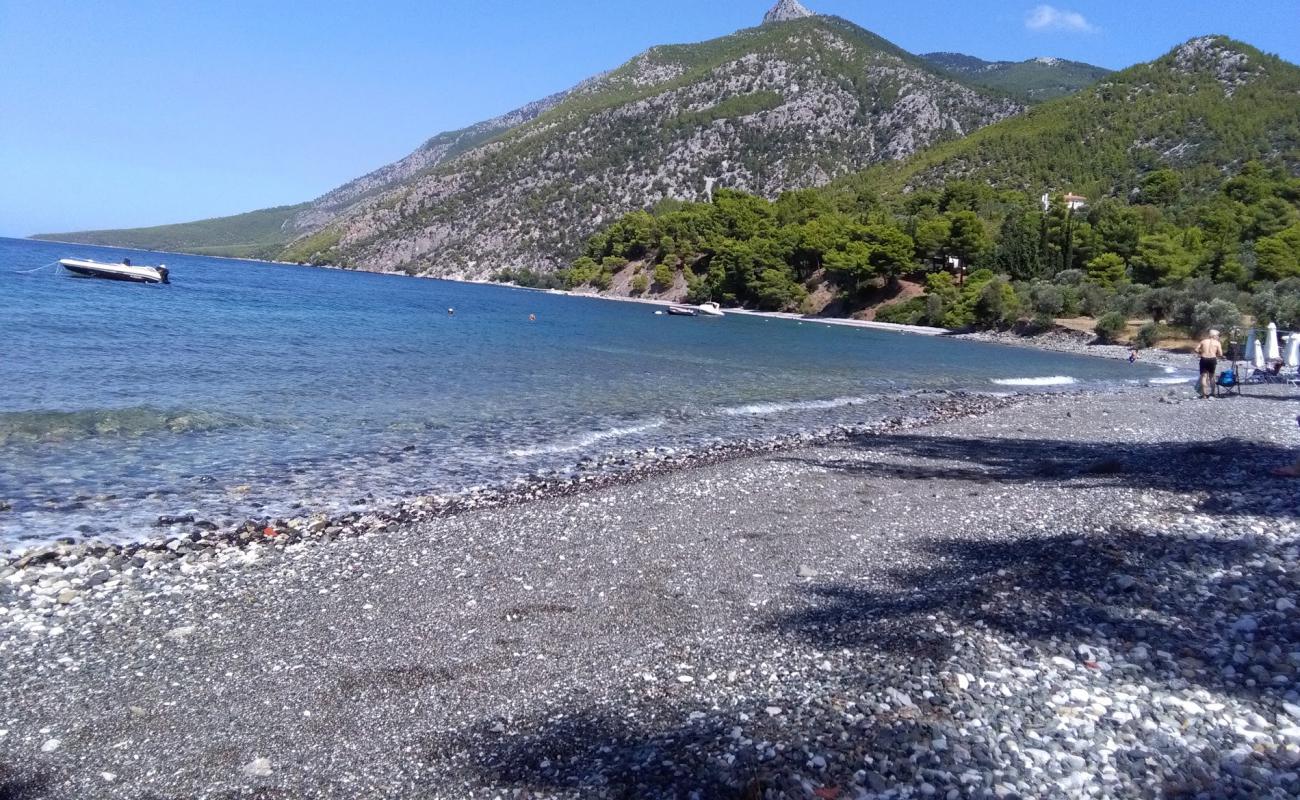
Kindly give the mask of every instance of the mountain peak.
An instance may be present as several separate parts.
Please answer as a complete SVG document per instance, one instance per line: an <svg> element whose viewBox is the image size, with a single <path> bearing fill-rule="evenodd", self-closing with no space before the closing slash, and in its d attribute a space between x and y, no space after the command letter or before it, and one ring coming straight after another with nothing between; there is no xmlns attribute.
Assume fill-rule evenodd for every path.
<svg viewBox="0 0 1300 800"><path fill-rule="evenodd" d="M776 23L813 16L813 13L804 6L797 0L778 0L766 13L763 18L763 24Z"/></svg>
<svg viewBox="0 0 1300 800"><path fill-rule="evenodd" d="M1224 36L1213 35L1194 38L1174 49L1171 53L1174 70L1184 74L1209 72L1231 97L1236 89L1252 80L1263 76L1266 72L1262 65L1252 60L1246 49Z"/></svg>

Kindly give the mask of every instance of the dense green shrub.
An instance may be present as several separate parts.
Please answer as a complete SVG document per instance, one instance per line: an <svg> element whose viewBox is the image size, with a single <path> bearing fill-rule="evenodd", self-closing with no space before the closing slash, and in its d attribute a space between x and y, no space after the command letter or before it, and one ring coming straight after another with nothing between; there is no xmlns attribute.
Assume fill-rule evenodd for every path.
<svg viewBox="0 0 1300 800"><path fill-rule="evenodd" d="M1107 342L1117 342L1119 338L1127 329L1127 321L1124 315L1114 312L1108 312L1097 319L1094 330L1101 340Z"/></svg>
<svg viewBox="0 0 1300 800"><path fill-rule="evenodd" d="M927 315L927 300L933 298L915 297L906 301L890 304L877 309L875 316L875 321L898 324L913 325L923 324L929 321Z"/></svg>
<svg viewBox="0 0 1300 800"><path fill-rule="evenodd" d="M943 298L937 295L927 295L924 297L925 303L925 313L922 319L926 324L938 327L942 327L944 323L945 307Z"/></svg>
<svg viewBox="0 0 1300 800"><path fill-rule="evenodd" d="M1127 281L1127 270L1124 260L1118 254L1106 252L1086 262L1086 273L1088 281L1103 288L1112 289Z"/></svg>
<svg viewBox="0 0 1300 800"><path fill-rule="evenodd" d="M653 274L654 283L661 291L670 288L674 282L674 271L665 263L660 263L655 266Z"/></svg>
<svg viewBox="0 0 1300 800"><path fill-rule="evenodd" d="M1054 318L1060 316L1065 309L1066 300L1064 290L1059 286L1047 283L1038 283L1033 285L1030 295L1034 314L1047 318Z"/></svg>
<svg viewBox="0 0 1300 800"><path fill-rule="evenodd" d="M1106 310L1117 312L1129 318L1143 315L1147 311L1146 296L1149 290L1143 286L1131 284L1121 284L1107 302Z"/></svg>
<svg viewBox="0 0 1300 800"><path fill-rule="evenodd" d="M1239 310L1233 303L1217 298L1210 301L1197 304L1194 308L1190 333L1203 334L1213 328L1225 332L1241 325L1241 315Z"/></svg>
<svg viewBox="0 0 1300 800"><path fill-rule="evenodd" d="M563 270L551 273L540 273L524 268L515 270L505 269L501 270L492 276L493 281L505 283L511 283L528 288L561 289L567 287L568 270Z"/></svg>
<svg viewBox="0 0 1300 800"><path fill-rule="evenodd" d="M1161 328L1159 324L1155 322L1148 322L1140 327L1135 336L1134 343L1140 348L1151 348L1157 345L1161 336Z"/></svg>
<svg viewBox="0 0 1300 800"><path fill-rule="evenodd" d="M1088 284L1078 287L1079 311L1083 314L1090 317L1099 317L1107 311L1112 296L1105 287Z"/></svg>
<svg viewBox="0 0 1300 800"><path fill-rule="evenodd" d="M574 288L592 283L601 272L600 266L594 259L584 256L574 261L568 271L567 281L569 288Z"/></svg>
<svg viewBox="0 0 1300 800"><path fill-rule="evenodd" d="M1162 322L1169 317L1173 311L1178 300L1178 293L1174 290L1167 287L1161 287L1148 290L1144 296L1144 310L1151 314L1155 322Z"/></svg>
<svg viewBox="0 0 1300 800"><path fill-rule="evenodd" d="M974 310L974 323L983 327L1003 327L1009 325L1018 319L1020 310L1016 294L1010 283L1004 278L994 278L979 288Z"/></svg>

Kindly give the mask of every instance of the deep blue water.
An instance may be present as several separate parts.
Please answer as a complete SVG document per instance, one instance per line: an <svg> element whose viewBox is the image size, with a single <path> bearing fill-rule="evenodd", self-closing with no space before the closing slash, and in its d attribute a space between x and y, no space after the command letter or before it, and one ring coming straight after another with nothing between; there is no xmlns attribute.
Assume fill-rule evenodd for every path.
<svg viewBox="0 0 1300 800"><path fill-rule="evenodd" d="M0 498L14 507L0 514L0 543L73 534L109 538L139 536L159 514L193 511L216 521L274 514L339 511L370 494L370 504L417 492L495 483L592 454L655 444L673 446L872 419L872 398L922 388L1006 389L993 380L1067 376L1082 384L1143 380L1163 374L1150 367L967 342L736 315L717 320L655 316L653 307L498 287L211 258L0 239ZM64 256L170 266L170 286L136 285L71 277L56 267L22 274Z"/></svg>

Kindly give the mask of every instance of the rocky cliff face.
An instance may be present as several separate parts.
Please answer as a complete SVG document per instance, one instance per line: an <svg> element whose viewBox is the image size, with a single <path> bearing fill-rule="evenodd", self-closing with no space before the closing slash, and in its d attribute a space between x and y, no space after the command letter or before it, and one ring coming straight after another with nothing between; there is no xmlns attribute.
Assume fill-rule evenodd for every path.
<svg viewBox="0 0 1300 800"><path fill-rule="evenodd" d="M957 137L1022 110L1016 102L975 89L842 19L812 16L794 0L782 0L769 13L769 24L698 45L655 47L614 71L518 113L514 120L496 121L432 140L412 156L325 196L294 221L304 235L286 252L290 257L342 263L359 268L478 278L505 267L556 268L571 257L585 235L622 213L671 198L699 199L707 176L726 186L772 196L784 190L815 186L874 163L902 158L931 143Z"/></svg>
<svg viewBox="0 0 1300 800"><path fill-rule="evenodd" d="M362 199L413 177L420 172L433 167L493 137L531 120L560 104L570 92L564 91L531 103L508 113L460 130L442 133L432 138L406 157L345 184L312 201L308 208L296 214L286 224L289 230L299 233L315 230L328 223L341 212Z"/></svg>

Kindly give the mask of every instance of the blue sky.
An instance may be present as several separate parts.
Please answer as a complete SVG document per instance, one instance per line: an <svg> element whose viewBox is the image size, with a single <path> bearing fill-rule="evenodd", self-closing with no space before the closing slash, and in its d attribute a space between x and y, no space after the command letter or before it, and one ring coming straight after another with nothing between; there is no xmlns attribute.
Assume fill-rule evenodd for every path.
<svg viewBox="0 0 1300 800"><path fill-rule="evenodd" d="M650 45L712 38L757 23L766 8L765 0L662 0L629 4L594 0L485 0L406 2L264 2L0 0L0 235L181 221L306 200L412 150L427 137L509 110L617 65ZM807 0L813 11L841 15L914 52L954 50L996 60L1054 55L1117 68L1156 57L1183 40L1205 33L1225 33L1300 63L1300 0L1208 1L1064 0L1058 3L931 0Z"/></svg>

